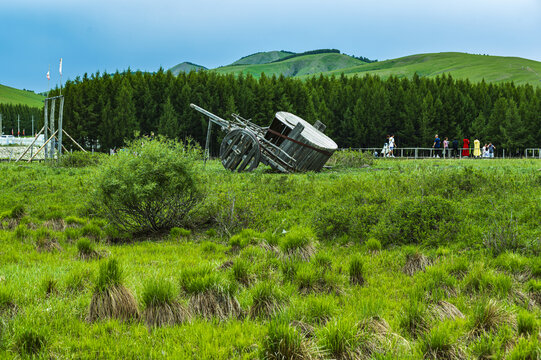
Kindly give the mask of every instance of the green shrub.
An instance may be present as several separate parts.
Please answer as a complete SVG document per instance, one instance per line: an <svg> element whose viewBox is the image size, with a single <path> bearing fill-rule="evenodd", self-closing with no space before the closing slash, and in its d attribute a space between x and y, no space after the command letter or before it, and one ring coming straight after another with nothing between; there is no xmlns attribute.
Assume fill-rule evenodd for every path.
<svg viewBox="0 0 541 360"><path fill-rule="evenodd" d="M456 225L457 219L456 205L449 201L443 198L435 196L424 196L426 197L406 198L398 202L395 206L391 206L385 215L383 220L379 222L375 229L375 234L381 241L384 246L391 244L441 244L454 240L458 229Z"/></svg>
<svg viewBox="0 0 541 360"><path fill-rule="evenodd" d="M217 232L216 230L211 228L211 229L206 230L205 233L207 236L211 237L215 237L217 236Z"/></svg>
<svg viewBox="0 0 541 360"><path fill-rule="evenodd" d="M133 142L128 149L111 158L101 167L96 180L95 201L102 206L103 215L113 224L122 230L132 232L156 232L182 226L187 223L189 214L202 199L202 193L196 171L192 149L186 149L182 144L162 139L157 139L153 141L139 139Z"/></svg>
<svg viewBox="0 0 541 360"><path fill-rule="evenodd" d="M106 159L107 159L107 155L102 153L97 153L78 151L73 152L64 154L60 159L58 165L64 167L79 168L83 167L99 165Z"/></svg>
<svg viewBox="0 0 541 360"><path fill-rule="evenodd" d="M333 261L331 256L327 253L321 252L319 252L313 257L312 262L313 262L315 266L319 267L323 271L328 271L332 270L332 265Z"/></svg>
<svg viewBox="0 0 541 360"><path fill-rule="evenodd" d="M370 166L374 164L375 159L373 154L368 151L364 152L350 149L344 149L346 150L337 151L333 153L332 157L328 160L328 165L332 166L348 168L360 167L364 165Z"/></svg>
<svg viewBox="0 0 541 360"><path fill-rule="evenodd" d="M294 280L297 274L297 272L299 268L299 263L297 260L293 259L289 259L285 258L280 264L280 268L284 279L290 281Z"/></svg>

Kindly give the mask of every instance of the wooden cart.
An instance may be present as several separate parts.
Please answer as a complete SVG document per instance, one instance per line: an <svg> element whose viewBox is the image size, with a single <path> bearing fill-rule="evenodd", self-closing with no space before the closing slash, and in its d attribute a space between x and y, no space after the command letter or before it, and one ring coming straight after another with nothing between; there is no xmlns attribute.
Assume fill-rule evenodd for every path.
<svg viewBox="0 0 541 360"><path fill-rule="evenodd" d="M223 131L227 132L220 146L220 157L224 167L232 171L253 171L261 162L283 173L311 171L319 171L324 165L337 148L336 143L324 134L325 125L318 121L312 125L296 115L286 112L278 112L269 127L261 127L242 117L237 114L232 114L233 121L225 120L194 104L189 104L192 108L200 112L209 118L206 149L208 148L212 123L219 125Z"/></svg>

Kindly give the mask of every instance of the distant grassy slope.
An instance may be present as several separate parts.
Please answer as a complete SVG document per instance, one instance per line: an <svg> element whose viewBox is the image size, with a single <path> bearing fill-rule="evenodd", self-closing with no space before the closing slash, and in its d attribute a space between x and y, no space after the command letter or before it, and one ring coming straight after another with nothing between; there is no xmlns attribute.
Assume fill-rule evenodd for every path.
<svg viewBox="0 0 541 360"><path fill-rule="evenodd" d="M416 71L420 76L433 77L444 73L450 74L455 78L469 79L473 82L478 82L483 79L487 82L503 82L512 81L516 84L522 84L529 83L533 85L541 86L541 62L517 57L508 57L476 55L461 53L445 52L447 53L432 53L415 55L352 67L329 72L325 75L344 73L348 75L361 75L365 73L375 74L385 77L392 75L400 77L412 77Z"/></svg>
<svg viewBox="0 0 541 360"><path fill-rule="evenodd" d="M294 54L293 52L283 51L271 51L267 52L260 52L250 55L244 57L238 60L230 65L247 65L264 64L279 60L290 55Z"/></svg>
<svg viewBox="0 0 541 360"><path fill-rule="evenodd" d="M44 96L36 94L32 92L17 89L2 85L0 85L0 103L15 104L20 104L27 105L33 107L37 107L41 108L43 106L43 102Z"/></svg>
<svg viewBox="0 0 541 360"><path fill-rule="evenodd" d="M334 53L323 53L325 54L305 55L282 61L265 64L245 65L234 65L222 67L212 70L223 75L229 73L238 74L242 73L247 74L251 74L258 78L262 72L269 76L282 74L285 76L298 76L314 74L340 69L349 68L363 64L364 62L346 55Z"/></svg>
<svg viewBox="0 0 541 360"><path fill-rule="evenodd" d="M202 70L206 70L207 68L201 65L199 65L189 62L185 62L178 64L171 68L169 70L176 76L181 72L187 72L187 73L194 70L197 71Z"/></svg>

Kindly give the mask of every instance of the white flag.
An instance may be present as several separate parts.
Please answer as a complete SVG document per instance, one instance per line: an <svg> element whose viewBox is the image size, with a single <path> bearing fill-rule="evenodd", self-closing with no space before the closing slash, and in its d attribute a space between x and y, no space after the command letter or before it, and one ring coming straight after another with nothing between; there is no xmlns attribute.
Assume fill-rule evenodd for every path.
<svg viewBox="0 0 541 360"><path fill-rule="evenodd" d="M62 58L60 58L60 62L59 69L60 76L62 76Z"/></svg>

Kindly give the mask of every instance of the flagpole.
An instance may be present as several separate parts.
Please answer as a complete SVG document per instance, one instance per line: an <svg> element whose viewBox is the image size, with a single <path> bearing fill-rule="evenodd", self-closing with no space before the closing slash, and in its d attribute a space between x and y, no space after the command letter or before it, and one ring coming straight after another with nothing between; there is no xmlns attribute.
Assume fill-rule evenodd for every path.
<svg viewBox="0 0 541 360"><path fill-rule="evenodd" d="M59 68L60 78L60 95L62 95L62 58L60 58L60 64Z"/></svg>

